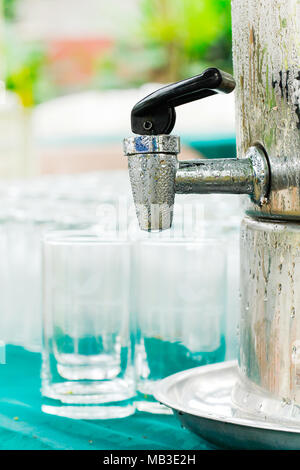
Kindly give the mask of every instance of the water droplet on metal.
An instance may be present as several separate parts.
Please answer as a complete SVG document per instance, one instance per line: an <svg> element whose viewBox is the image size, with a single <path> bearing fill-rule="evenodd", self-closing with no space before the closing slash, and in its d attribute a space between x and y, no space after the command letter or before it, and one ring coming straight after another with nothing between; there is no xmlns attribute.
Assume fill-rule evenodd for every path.
<svg viewBox="0 0 300 470"><path fill-rule="evenodd" d="M291 318L295 318L295 312L296 314L295 309L294 305L291 309Z"/></svg>

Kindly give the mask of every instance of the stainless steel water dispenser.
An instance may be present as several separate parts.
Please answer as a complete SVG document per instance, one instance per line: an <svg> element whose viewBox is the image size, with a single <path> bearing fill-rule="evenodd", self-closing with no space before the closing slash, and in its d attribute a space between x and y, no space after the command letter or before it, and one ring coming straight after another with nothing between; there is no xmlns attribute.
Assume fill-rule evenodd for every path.
<svg viewBox="0 0 300 470"><path fill-rule="evenodd" d="M270 171L270 191L267 199L261 207L250 203L246 209L247 216L242 223L241 236L241 284L240 357L239 362L241 381L236 387L234 399L247 410L298 418L300 401L300 198L300 5L298 0L232 0L232 11L234 72L236 79L236 121L238 154L242 154L252 144L259 141L267 152Z"/></svg>
<svg viewBox="0 0 300 470"><path fill-rule="evenodd" d="M241 292L239 380L234 389L233 398L238 406L254 412L298 418L300 402L300 248L300 2L296 0L232 0L234 78L214 68L208 69L200 75L162 88L137 103L133 109L131 119L133 136L124 140L124 149L129 161L129 171L139 224L142 230L161 230L171 227L175 193L208 193L212 192L248 194L249 198L241 230ZM170 134L175 124L175 107L213 94L231 92L235 87L236 101L237 159L201 160L178 162L179 138Z"/></svg>

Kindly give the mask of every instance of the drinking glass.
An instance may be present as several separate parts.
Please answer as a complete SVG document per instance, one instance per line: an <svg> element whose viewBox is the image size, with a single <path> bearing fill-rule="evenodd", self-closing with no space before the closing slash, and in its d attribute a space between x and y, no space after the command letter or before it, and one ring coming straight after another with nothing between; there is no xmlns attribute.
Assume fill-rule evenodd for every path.
<svg viewBox="0 0 300 470"><path fill-rule="evenodd" d="M137 387L141 400L137 402L137 409L154 412L161 412L165 410L153 399L153 392L158 381L169 375L194 367L216 362L223 361L225 356L226 262L226 251L220 239L188 239L184 238L170 239L161 238L160 234L151 234L151 238L146 238L136 243L135 250L135 272L136 294L134 306L137 316L137 336L136 353Z"/></svg>
<svg viewBox="0 0 300 470"><path fill-rule="evenodd" d="M42 393L44 400L42 410L48 413L75 418L93 419L129 416L135 411L132 399L135 394L134 349L134 326L129 306L131 251L131 243L119 235L107 237L103 235L70 230L47 233L43 243L43 340Z"/></svg>

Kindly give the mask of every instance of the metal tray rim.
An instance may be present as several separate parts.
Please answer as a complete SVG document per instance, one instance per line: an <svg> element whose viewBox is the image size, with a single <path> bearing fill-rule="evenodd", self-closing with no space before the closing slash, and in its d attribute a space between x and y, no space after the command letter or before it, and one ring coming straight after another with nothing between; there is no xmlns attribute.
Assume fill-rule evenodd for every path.
<svg viewBox="0 0 300 470"><path fill-rule="evenodd" d="M282 424L272 420L271 422L268 418L259 420L259 417L244 413L244 416L230 417L213 413L207 413L200 409L198 410L186 407L183 403L172 401L169 395L169 389L181 381L185 381L199 375L204 375L208 374L212 371L217 370L221 371L227 369L237 369L238 363L235 359L234 361L229 361L197 367L180 372L167 377L161 380L154 393L154 397L162 404L170 408L180 414L187 414L196 417L240 426L272 430L272 431L287 432L296 434L300 434L300 425L292 425Z"/></svg>

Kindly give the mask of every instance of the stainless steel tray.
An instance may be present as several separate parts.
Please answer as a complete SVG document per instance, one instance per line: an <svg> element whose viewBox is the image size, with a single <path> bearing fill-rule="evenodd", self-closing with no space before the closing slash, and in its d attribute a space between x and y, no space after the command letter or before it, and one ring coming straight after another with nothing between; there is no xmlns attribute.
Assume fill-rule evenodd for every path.
<svg viewBox="0 0 300 470"><path fill-rule="evenodd" d="M159 402L171 408L181 422L183 426L207 440L223 448L245 449L267 449L300 450L300 425L283 423L267 417L248 414L240 410L232 403L231 396L232 389L238 377L237 361L231 361L191 369L173 375L161 381L156 390L155 397Z"/></svg>

